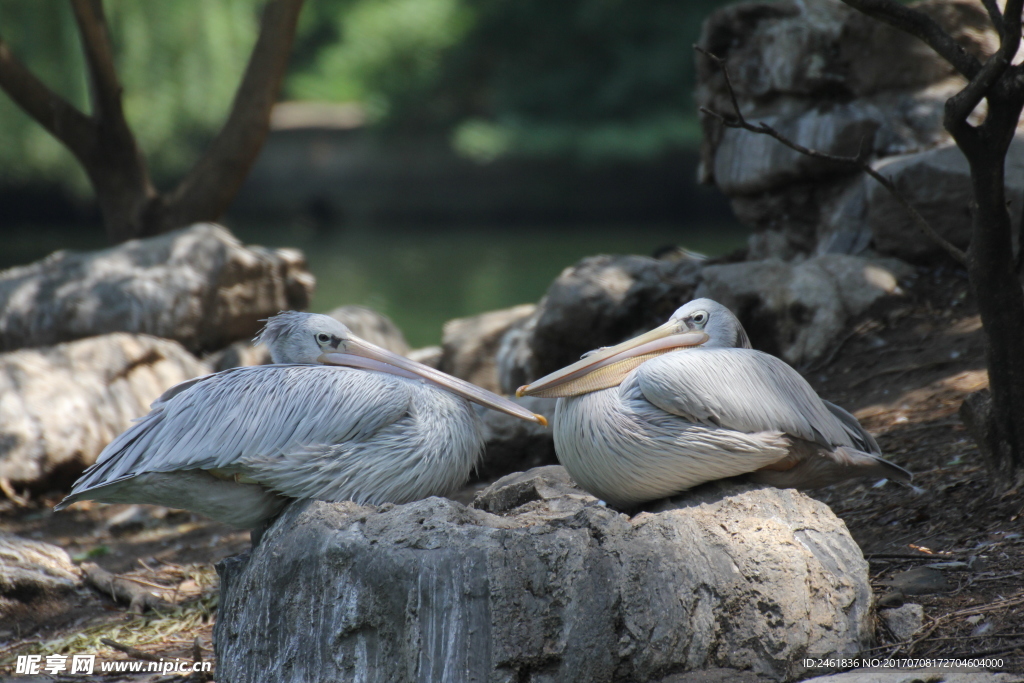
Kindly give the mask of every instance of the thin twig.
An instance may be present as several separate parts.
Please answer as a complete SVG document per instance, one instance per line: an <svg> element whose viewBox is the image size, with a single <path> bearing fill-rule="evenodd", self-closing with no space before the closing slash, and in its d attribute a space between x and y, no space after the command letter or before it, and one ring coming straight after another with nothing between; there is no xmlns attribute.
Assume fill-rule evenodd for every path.
<svg viewBox="0 0 1024 683"><path fill-rule="evenodd" d="M1003 15L996 1L997 0L982 0L983 5L984 5L997 32L1001 35L1003 34Z"/></svg>
<svg viewBox="0 0 1024 683"><path fill-rule="evenodd" d="M146 652L134 647L120 643L109 638L104 637L100 639L103 644L120 651L134 658L147 661L158 662L163 661L160 657Z"/></svg>
<svg viewBox="0 0 1024 683"><path fill-rule="evenodd" d="M694 46L696 50L716 63L722 71L734 111L734 119L702 106L700 111L718 120L726 127L746 130L755 133L769 135L791 149L809 157L856 167L873 178L889 191L891 195L910 215L913 220L924 233L959 263L967 266L967 254L938 234L909 201L902 195L893 182L874 169L867 161L867 153L863 146L856 157L835 155L808 148L791 140L773 127L762 121L755 125L746 120L740 110L725 61L721 58L698 46Z"/></svg>
<svg viewBox="0 0 1024 683"><path fill-rule="evenodd" d="M1005 16L1009 19L1001 22L1002 28L999 32L1000 36L1000 46L996 53L990 56L981 69L970 80L967 86L946 102L945 123L948 129L954 123L960 126L965 133L970 127L966 120L985 96L990 93L994 85L1003 77L1017 52L1021 42L1021 13L1024 6L1024 0L1007 0Z"/></svg>

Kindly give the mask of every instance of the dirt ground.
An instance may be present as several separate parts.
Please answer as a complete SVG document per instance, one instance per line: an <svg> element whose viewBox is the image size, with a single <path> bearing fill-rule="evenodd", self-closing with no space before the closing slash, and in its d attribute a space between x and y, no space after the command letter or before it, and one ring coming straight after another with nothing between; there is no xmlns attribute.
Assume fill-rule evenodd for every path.
<svg viewBox="0 0 1024 683"><path fill-rule="evenodd" d="M876 645L867 656L1002 658L1004 671L1024 671L1024 496L991 479L956 414L964 395L987 385L980 323L963 272L937 269L904 283L905 296L887 300L859 318L827 359L803 371L822 396L852 411L877 438L888 458L914 473L915 488L866 481L847 483L813 493L844 520L870 562L872 583L879 605L889 608L912 602L924 607L924 628L900 643L879 618ZM175 605L161 614L138 616L93 589L83 588L64 601L0 625L0 672L10 671L16 654L96 653L99 660L138 659L138 651L157 658L191 660L197 655L210 660L217 596L216 562L248 548L248 535L184 512L140 506L81 504L59 514L51 513L60 493L0 502L0 530L60 545L77 561L92 561L112 572L126 574ZM151 676L126 680L183 680L182 676ZM101 642L101 638L120 644L121 650ZM121 680L115 676L92 680Z"/></svg>

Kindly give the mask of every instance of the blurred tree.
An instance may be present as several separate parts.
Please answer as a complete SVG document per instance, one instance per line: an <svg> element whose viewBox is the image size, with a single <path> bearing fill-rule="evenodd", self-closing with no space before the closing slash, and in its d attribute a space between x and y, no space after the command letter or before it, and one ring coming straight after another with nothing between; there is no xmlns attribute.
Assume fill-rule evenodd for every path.
<svg viewBox="0 0 1024 683"><path fill-rule="evenodd" d="M182 167L192 159L175 148L175 137L202 133L223 117L231 88L223 81L236 78L241 46L249 47L255 21L252 0L217 3L196 3L185 13L177 3L112 3L109 23L101 0L70 0L71 11L40 12L38 2L9 2L0 7L0 27L7 33L13 28L20 41L13 47L0 37L0 87L28 114L71 151L84 170L95 192L112 242L162 232L188 223L218 218L239 187L268 133L270 112L283 79L302 0L270 0L265 4L253 50L223 127L173 191L160 194L154 186L136 137L154 142L163 168ZM0 142L0 155L9 167L12 153L25 152L30 163L22 166L60 168L62 156L21 120L0 109L0 120L13 120L20 128ZM24 47L31 53L34 68L56 86L52 90L13 55ZM76 27L84 54L80 57L71 51ZM123 74L130 89L125 94L120 81ZM91 114L83 113L87 93Z"/></svg>
<svg viewBox="0 0 1024 683"><path fill-rule="evenodd" d="M653 156L667 147L697 142L699 135L692 98L694 72L691 45L697 38L703 18L723 2L719 0L654 0L640 4L619 0L566 0L554 3L541 0L334 0L332 12L321 15L334 30L322 26L308 35L319 37L319 49L306 49L300 36L298 52L306 52L286 87L288 95L297 99L356 100L366 104L371 119L393 130L453 130L453 141L459 150L485 160L509 151L533 154L574 154L592 157Z"/></svg>

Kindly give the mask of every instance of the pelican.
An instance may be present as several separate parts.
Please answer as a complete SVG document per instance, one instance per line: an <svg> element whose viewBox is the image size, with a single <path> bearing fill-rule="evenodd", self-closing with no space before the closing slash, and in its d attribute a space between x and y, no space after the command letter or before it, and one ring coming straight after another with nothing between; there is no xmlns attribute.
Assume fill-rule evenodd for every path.
<svg viewBox="0 0 1024 683"><path fill-rule="evenodd" d="M818 397L803 377L781 359L752 349L743 327L729 309L707 298L693 300L677 310L664 325L622 344L588 353L578 362L518 389L517 395L558 397L553 426L557 457L580 486L605 501L623 509L665 497L711 480L747 474L755 481L781 487L816 488L861 475L909 481L909 472L881 458L878 444L850 413Z"/></svg>
<svg viewBox="0 0 1024 683"><path fill-rule="evenodd" d="M467 480L483 449L480 423L468 401L545 425L545 419L502 397L357 338L343 324L325 315L285 312L271 318L255 341L269 346L274 365L234 368L181 383L168 390L151 405L151 412L110 443L56 509L85 498L108 503L140 503L187 509L241 528L259 528L274 517L289 499L302 498L377 504L405 502L452 492Z"/></svg>

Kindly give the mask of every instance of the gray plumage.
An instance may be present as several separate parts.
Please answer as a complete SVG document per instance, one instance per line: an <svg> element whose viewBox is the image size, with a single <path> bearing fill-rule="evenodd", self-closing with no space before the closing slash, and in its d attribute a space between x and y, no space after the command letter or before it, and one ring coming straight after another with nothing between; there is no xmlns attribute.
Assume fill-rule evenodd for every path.
<svg viewBox="0 0 1024 683"><path fill-rule="evenodd" d="M239 527L255 527L275 515L290 497L366 503L399 503L452 492L467 480L483 448L479 421L467 400L424 380L362 369L315 364L323 354L341 352L354 338L341 323L322 315L287 313L272 318L257 340L269 346L276 365L235 368L176 385L153 403L151 412L108 445L57 509L86 498L106 502L146 503L188 509Z"/></svg>
<svg viewBox="0 0 1024 683"><path fill-rule="evenodd" d="M715 479L747 474L756 481L782 487L815 488L860 475L909 480L910 473L882 459L876 442L850 413L819 398L809 384L783 360L752 349L739 321L726 307L704 298L681 307L664 327L672 331L701 331L709 336L703 346L676 350L650 358L625 375L620 385L559 399L554 418L554 438L558 458L581 487L612 504L627 507L666 496ZM542 379L524 389L523 393L539 393L558 383Z"/></svg>

